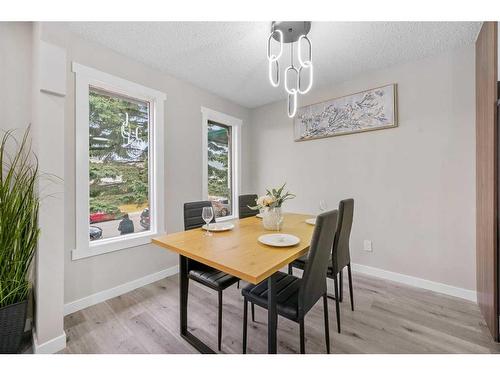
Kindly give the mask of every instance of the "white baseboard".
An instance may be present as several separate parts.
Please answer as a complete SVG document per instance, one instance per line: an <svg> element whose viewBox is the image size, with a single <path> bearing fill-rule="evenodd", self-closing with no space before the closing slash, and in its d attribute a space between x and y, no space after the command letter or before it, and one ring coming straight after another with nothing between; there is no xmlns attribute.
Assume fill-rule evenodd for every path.
<svg viewBox="0 0 500 375"><path fill-rule="evenodd" d="M457 287L441 283L419 278L398 273L377 268L359 264L354 264L353 262L352 267L353 271L397 282L411 286L429 290L440 293L450 295L456 297L465 299L477 303L477 295L475 290L470 290Z"/></svg>
<svg viewBox="0 0 500 375"><path fill-rule="evenodd" d="M436 292L468 300L477 303L477 295L475 290L470 290L432 281L411 276L364 265L352 263L352 271L388 280L411 286ZM334 294L333 280L327 278L327 289L330 294ZM295 268L293 273L298 276L302 276L302 270ZM283 267L280 271L287 273L289 268Z"/></svg>
<svg viewBox="0 0 500 375"><path fill-rule="evenodd" d="M477 302L476 291L456 287L441 283L402 274L373 267L353 263L352 266L353 271L401 283L407 285L424 289L465 299L473 302ZM64 316L93 305L118 296L143 286L175 274L180 270L177 265L156 273L148 275L107 290L102 291L75 301L65 304L64 309ZM328 287L329 291L333 292L331 280L329 280ZM287 272L286 266L281 271Z"/></svg>
<svg viewBox="0 0 500 375"><path fill-rule="evenodd" d="M97 293L91 295L75 301L70 302L64 305L64 314L65 316L85 308L118 296L138 288L178 273L179 269L178 265L166 269L143 277Z"/></svg>
<svg viewBox="0 0 500 375"><path fill-rule="evenodd" d="M37 337L35 327L32 331L33 349L33 354L51 354L56 353L66 348L66 335L64 332L60 335L48 341L43 343L39 343Z"/></svg>

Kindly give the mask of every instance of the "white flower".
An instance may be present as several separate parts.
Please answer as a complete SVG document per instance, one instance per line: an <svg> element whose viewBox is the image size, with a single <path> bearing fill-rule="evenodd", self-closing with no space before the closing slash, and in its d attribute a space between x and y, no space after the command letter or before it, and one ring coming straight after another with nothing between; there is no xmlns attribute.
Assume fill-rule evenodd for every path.
<svg viewBox="0 0 500 375"><path fill-rule="evenodd" d="M270 206L275 202L275 198L270 196L265 196L263 202L265 206Z"/></svg>
<svg viewBox="0 0 500 375"><path fill-rule="evenodd" d="M260 196L257 200L257 202L256 200L257 205L262 207L264 206L264 202L265 196Z"/></svg>

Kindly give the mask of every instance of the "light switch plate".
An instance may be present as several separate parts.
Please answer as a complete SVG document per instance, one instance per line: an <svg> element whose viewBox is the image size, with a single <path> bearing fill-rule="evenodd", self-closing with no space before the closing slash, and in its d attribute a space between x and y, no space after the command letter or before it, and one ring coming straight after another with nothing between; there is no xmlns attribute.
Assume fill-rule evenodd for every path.
<svg viewBox="0 0 500 375"><path fill-rule="evenodd" d="M370 240L364 240L363 246L363 250L368 252L372 252L373 251L372 246L372 241Z"/></svg>

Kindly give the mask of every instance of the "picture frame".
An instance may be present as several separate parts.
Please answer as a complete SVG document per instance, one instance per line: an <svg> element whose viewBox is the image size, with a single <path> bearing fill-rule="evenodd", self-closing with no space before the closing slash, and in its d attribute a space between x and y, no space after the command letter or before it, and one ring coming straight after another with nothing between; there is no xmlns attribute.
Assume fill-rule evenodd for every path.
<svg viewBox="0 0 500 375"><path fill-rule="evenodd" d="M398 127L397 100L397 84L393 83L351 94L331 99L299 108L294 119L294 141L303 141L384 129Z"/></svg>

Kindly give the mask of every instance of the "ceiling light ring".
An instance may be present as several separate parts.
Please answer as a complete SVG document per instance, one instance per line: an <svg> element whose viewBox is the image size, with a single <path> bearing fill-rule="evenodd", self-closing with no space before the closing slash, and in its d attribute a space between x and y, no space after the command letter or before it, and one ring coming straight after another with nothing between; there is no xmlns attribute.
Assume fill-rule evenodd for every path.
<svg viewBox="0 0 500 375"><path fill-rule="evenodd" d="M306 61L306 65L301 65L298 71L297 84L297 89L298 93L302 95L306 94L311 90L313 83L313 75L314 77L313 70L313 65L310 61ZM309 73L309 81L308 85L305 90L301 90L301 81L302 73L304 68L308 69Z"/></svg>
<svg viewBox="0 0 500 375"><path fill-rule="evenodd" d="M285 84L285 88L286 92L290 95L296 94L298 90L299 76L299 70L292 65L290 66L288 66L285 70L284 80ZM290 89L288 86L288 75L290 71L294 71L296 75L296 79L297 87L293 88Z"/></svg>
<svg viewBox="0 0 500 375"><path fill-rule="evenodd" d="M297 95L298 91L296 89L292 89L292 93L288 93L288 100L287 113L289 118L293 118L295 116L297 109ZM292 107L289 105L292 104ZM291 99L292 96L292 101Z"/></svg>
<svg viewBox="0 0 500 375"><path fill-rule="evenodd" d="M312 44L309 38L305 35L301 35L298 40L298 60L300 64L302 67L306 67L307 64L312 64ZM306 40L308 43L308 60L302 60L302 49L301 44L302 46L302 40Z"/></svg>
<svg viewBox="0 0 500 375"><path fill-rule="evenodd" d="M270 60L272 59L268 60L268 74L269 80L272 86L274 87L278 87L280 83L279 67L279 63L278 59ZM273 64L275 64L276 68L276 80L274 80L273 73Z"/></svg>
<svg viewBox="0 0 500 375"><path fill-rule="evenodd" d="M268 60L273 61L277 60L282 56L283 50L283 32L280 30L272 30L268 38L267 49L267 56ZM279 41L280 49L278 54L276 55L271 53L271 42L275 33L278 33L279 37Z"/></svg>

